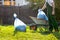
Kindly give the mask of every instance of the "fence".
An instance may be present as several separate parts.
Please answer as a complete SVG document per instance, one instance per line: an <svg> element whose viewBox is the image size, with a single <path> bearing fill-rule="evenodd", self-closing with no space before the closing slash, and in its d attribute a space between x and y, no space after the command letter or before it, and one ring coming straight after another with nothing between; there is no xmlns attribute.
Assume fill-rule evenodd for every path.
<svg viewBox="0 0 60 40"><path fill-rule="evenodd" d="M33 22L29 17L30 16L36 16L37 13L36 13L31 9L27 6L23 6L19 7L20 6L16 7L18 6L0 6L0 24L13 24L14 18L13 19L13 14L14 12L17 13L18 17L19 18L24 22L27 24L29 24Z"/></svg>

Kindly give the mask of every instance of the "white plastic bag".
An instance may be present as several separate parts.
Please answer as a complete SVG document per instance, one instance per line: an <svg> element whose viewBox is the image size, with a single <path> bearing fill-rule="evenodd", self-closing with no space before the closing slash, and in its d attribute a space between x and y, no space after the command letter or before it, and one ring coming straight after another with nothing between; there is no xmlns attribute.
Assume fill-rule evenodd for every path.
<svg viewBox="0 0 60 40"><path fill-rule="evenodd" d="M17 17L17 16L14 12L14 20L15 18L14 22L15 32L16 30L24 32L26 31L26 24L18 18Z"/></svg>
<svg viewBox="0 0 60 40"><path fill-rule="evenodd" d="M48 18L44 12L40 9L38 9L38 11L37 18L40 19L48 20Z"/></svg>

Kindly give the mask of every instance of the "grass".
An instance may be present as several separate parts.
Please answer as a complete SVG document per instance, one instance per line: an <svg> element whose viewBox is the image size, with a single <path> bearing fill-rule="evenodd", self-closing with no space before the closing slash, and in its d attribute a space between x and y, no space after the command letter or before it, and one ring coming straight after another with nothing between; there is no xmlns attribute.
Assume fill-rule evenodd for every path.
<svg viewBox="0 0 60 40"><path fill-rule="evenodd" d="M53 32L53 33L45 33L45 28L42 27L42 28L38 28L37 31L30 30L29 26L27 26L27 28L26 28L26 32L17 32L17 34L15 36L13 36L13 33L15 33L13 32L14 31L14 26L13 25L3 26L0 25L0 40L60 40L60 30L59 30L59 32ZM60 28L59 29L60 29Z"/></svg>

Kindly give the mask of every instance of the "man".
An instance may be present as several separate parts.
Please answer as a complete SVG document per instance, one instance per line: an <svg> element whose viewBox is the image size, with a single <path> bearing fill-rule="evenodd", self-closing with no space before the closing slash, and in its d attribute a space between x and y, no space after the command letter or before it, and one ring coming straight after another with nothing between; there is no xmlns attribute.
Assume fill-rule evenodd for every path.
<svg viewBox="0 0 60 40"><path fill-rule="evenodd" d="M54 0L45 0L45 3L43 7L42 8L43 11L46 7L47 8L47 12L49 24L50 28L49 26L49 30L51 33L54 27L55 31L60 31L58 29L58 25L54 16L55 14L55 7Z"/></svg>

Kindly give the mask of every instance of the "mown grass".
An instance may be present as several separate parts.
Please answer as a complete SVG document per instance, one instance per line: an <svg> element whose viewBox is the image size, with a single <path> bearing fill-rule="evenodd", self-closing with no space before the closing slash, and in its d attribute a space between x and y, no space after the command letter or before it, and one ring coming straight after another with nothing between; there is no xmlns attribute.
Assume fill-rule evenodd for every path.
<svg viewBox="0 0 60 40"><path fill-rule="evenodd" d="M26 31L27 32L16 32L18 33L14 36L13 37L14 30L14 26L13 25L3 26L0 25L0 40L60 40L60 31L58 32L49 33L45 33L44 34L45 30L44 28L38 28L37 31L30 30L29 26L27 26ZM59 29L60 29L60 28L59 27Z"/></svg>

